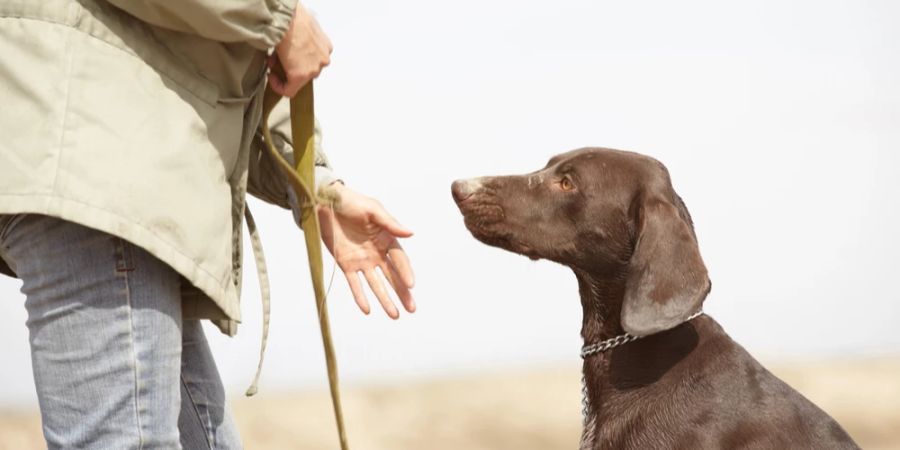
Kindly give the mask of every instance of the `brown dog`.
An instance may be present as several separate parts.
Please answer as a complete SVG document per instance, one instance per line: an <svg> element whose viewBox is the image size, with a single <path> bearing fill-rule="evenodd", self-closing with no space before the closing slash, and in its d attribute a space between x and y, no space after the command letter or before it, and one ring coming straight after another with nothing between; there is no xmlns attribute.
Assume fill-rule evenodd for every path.
<svg viewBox="0 0 900 450"><path fill-rule="evenodd" d="M481 178L453 182L452 191L469 230L479 241L536 259L547 259L571 267L578 281L583 309L584 366L586 407L581 449L852 449L859 448L836 421L761 366L708 315L697 315L711 287L687 209L672 187L666 167L654 159L634 153L605 149L581 149L553 157L544 169L525 175Z"/></svg>

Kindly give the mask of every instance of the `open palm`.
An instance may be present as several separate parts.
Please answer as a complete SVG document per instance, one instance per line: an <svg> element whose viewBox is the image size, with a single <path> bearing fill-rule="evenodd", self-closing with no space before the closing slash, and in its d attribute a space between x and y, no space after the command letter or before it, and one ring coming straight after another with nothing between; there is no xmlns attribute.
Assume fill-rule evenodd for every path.
<svg viewBox="0 0 900 450"><path fill-rule="evenodd" d="M393 319L399 318L399 311L392 300L379 275L379 271L389 283L408 312L414 312L416 307L410 290L414 284L414 277L408 257L398 242L398 238L410 237L413 233L398 223L378 201L360 194L338 183L335 187L340 195L340 206L334 209L322 205L318 211L324 243L345 275L356 302L365 315L370 313L370 307L359 277L361 272L386 313Z"/></svg>

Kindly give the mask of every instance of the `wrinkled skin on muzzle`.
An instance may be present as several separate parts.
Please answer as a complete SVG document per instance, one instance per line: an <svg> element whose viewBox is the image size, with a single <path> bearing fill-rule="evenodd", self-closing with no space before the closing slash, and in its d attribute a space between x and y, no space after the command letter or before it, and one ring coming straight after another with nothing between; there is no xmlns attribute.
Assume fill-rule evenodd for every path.
<svg viewBox="0 0 900 450"><path fill-rule="evenodd" d="M451 190L469 231L481 242L536 259L547 259L575 268L584 268L593 271L614 270L627 262L633 249L633 226L630 209L636 190L636 182L647 169L648 161L641 159L636 162L634 154L596 149L581 149L556 156L542 169L525 175L485 177L455 181Z"/></svg>

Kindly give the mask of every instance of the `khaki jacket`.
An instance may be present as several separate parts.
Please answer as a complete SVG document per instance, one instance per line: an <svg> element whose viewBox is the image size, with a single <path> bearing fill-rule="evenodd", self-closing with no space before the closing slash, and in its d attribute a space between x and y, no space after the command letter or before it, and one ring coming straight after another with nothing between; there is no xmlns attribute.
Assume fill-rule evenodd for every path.
<svg viewBox="0 0 900 450"><path fill-rule="evenodd" d="M240 320L242 225L246 192L285 208L289 207L288 186L256 135L265 80L265 53L280 40L292 18L295 0L0 0L0 145L0 214L33 213L54 216L118 236L149 251L183 276L183 306L185 318L213 319L230 336ZM276 145L288 156L292 153L285 107L274 130ZM319 184L332 182L325 158L320 154ZM0 272L14 273L0 261Z"/></svg>

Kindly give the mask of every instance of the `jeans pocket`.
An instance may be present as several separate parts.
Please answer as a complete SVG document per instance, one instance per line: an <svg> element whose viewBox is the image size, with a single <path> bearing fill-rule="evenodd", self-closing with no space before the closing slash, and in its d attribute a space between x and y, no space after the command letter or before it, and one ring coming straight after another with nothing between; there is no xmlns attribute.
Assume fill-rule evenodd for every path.
<svg viewBox="0 0 900 450"><path fill-rule="evenodd" d="M0 244L2 244L9 233L14 227L17 223L21 221L27 214L4 214L0 216Z"/></svg>

